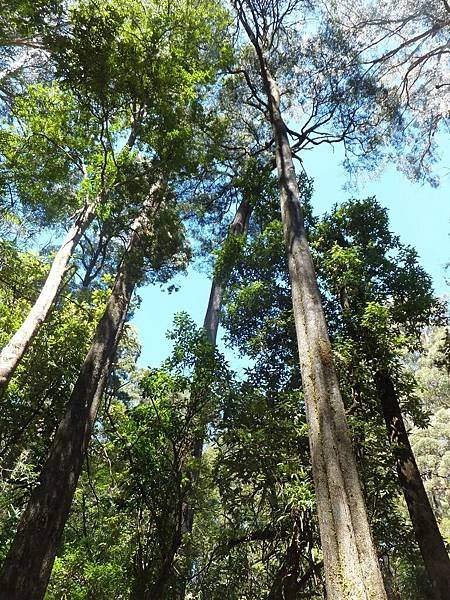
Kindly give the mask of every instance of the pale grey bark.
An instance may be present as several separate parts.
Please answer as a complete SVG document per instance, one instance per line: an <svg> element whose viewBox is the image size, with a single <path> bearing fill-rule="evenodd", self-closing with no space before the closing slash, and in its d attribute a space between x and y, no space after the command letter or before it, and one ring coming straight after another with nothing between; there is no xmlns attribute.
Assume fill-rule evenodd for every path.
<svg viewBox="0 0 450 600"><path fill-rule="evenodd" d="M259 41L248 21L242 2L236 2L238 16L256 52L267 99L267 113L274 137L276 165L279 182L280 203L292 293L292 298L309 434L313 474L324 562L327 597L333 600L387 600L380 568L371 533L337 377L334 367L332 352L312 258L306 235L295 168L286 125L282 117L278 84L272 76ZM249 2L249 14L255 14Z"/></svg>
<svg viewBox="0 0 450 600"><path fill-rule="evenodd" d="M281 210L292 291L292 298L308 424L311 454L328 597L334 600L385 600L386 596L380 569L368 522L365 504L346 420L345 412L333 363L333 357L311 254L306 236L296 175L286 127L281 115L279 105L280 97L277 85L265 66L263 76L266 82L272 129L275 140L277 169L279 180Z"/></svg>
<svg viewBox="0 0 450 600"><path fill-rule="evenodd" d="M220 311L223 299L224 289L223 283L213 279L211 287L207 310L203 324L204 330L208 340L213 347L215 347L217 338L217 334L220 318Z"/></svg>
<svg viewBox="0 0 450 600"><path fill-rule="evenodd" d="M220 313L223 301L223 297L227 281L229 277L232 267L231 265L229 271L223 274L220 278L215 276L212 281L208 305L203 325L204 330L208 340L214 348L216 345L217 333L220 321ZM246 233L252 208L245 198L241 201L229 229L229 235L240 235Z"/></svg>
<svg viewBox="0 0 450 600"><path fill-rule="evenodd" d="M120 337L134 287L142 275L142 235L146 230L150 217L159 207L158 183L152 189L139 215L132 226L126 252L120 266L104 312L99 322L89 351L84 361L70 397L68 409L59 425L46 462L40 475L39 481L32 494L0 573L0 588L3 598L10 600L43 600L56 554L68 516L82 466L83 458L89 442L99 405L106 383L108 374Z"/></svg>
<svg viewBox="0 0 450 600"><path fill-rule="evenodd" d="M100 199L105 197L107 190L104 189L92 202L85 202L84 206L77 212L75 220L54 258L51 268L43 287L35 303L20 327L0 352L0 399L6 390L10 380L39 329L46 320L55 302L63 281L72 255L81 238L90 225L95 215L95 211ZM139 124L143 114L143 109L140 109L133 123L128 140L124 145L124 149L131 149L136 141Z"/></svg>
<svg viewBox="0 0 450 600"><path fill-rule="evenodd" d="M42 289L35 303L19 328L0 352L0 398L4 393L11 378L40 327L45 321L55 301L64 279L70 259L76 246L93 219L96 203L93 202L84 206L78 213L74 222L55 256L49 273Z"/></svg>
<svg viewBox="0 0 450 600"><path fill-rule="evenodd" d="M203 325L203 329L207 339L213 350L216 346L218 329L220 322L220 316L225 289L232 270L233 265L229 265L224 272L214 275L211 285L210 295ZM253 208L245 198L243 198L229 227L228 236L246 235L250 217ZM189 501L184 502L181 508L180 530L181 534L178 539L178 548L183 540L182 535L192 533L194 522L194 509ZM205 434L205 430L193 440L191 451L192 457L198 461L202 458ZM194 388L190 391L193 404L202 403L209 393L209 384L204 385L200 388ZM199 475L199 469L197 465L189 471L189 492L196 488ZM179 600L184 600L186 583L182 582L177 596ZM188 560L187 572L190 577L192 573L192 565ZM172 561L175 557L176 551L173 555Z"/></svg>

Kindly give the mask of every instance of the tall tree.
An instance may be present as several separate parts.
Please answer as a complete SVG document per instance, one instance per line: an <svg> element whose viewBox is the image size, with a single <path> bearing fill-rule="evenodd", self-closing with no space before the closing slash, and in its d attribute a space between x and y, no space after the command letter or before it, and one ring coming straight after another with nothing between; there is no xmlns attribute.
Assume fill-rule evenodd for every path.
<svg viewBox="0 0 450 600"><path fill-rule="evenodd" d="M369 71L380 81L384 82L387 92L399 103L402 116L396 134L392 139L399 168L415 179L428 180L433 184L439 183L439 171L435 170L441 154L439 139L447 134L450 99L450 66L448 56L448 42L450 27L450 4L445 0L433 0L429 2L388 2L381 4L365 0L360 2L335 2L331 5L324 3L325 9L342 30L345 37L349 39Z"/></svg>
<svg viewBox="0 0 450 600"><path fill-rule="evenodd" d="M270 59L270 51L281 28L283 18L293 13L296 3L234 2L239 20L253 46L260 72L268 118L272 129L280 194L280 202L292 292L292 298L310 437L311 454L326 578L327 594L332 598L347 599L386 598L378 560L372 540L364 501L339 388L313 263L306 235L293 157L286 124L281 113L281 96Z"/></svg>
<svg viewBox="0 0 450 600"><path fill-rule="evenodd" d="M384 565L383 572L406 597L432 597L431 578L427 578L407 518L398 512L397 497L402 490L397 475L397 452L404 454L400 446L389 447L381 407L380 395L374 380L377 373L384 369L389 375L402 411L420 427L427 425L417 403L417 386L403 364L405 351L420 352L419 338L423 327L436 318L434 311L439 305L433 297L429 278L418 264L415 252L402 244L389 230L386 211L373 198L361 201L348 201L320 219L313 219L307 207L307 231L312 244L321 293L327 314L343 397L351 423L355 449L363 477L365 496L371 509L371 522ZM265 230L248 246L232 279L226 303L225 327L229 340L255 361L255 384L257 390L268 379L274 396L282 383L299 377L295 370L294 326L289 303L289 286L282 249L280 223L266 214ZM424 535L438 548L442 547L442 539L435 526ZM422 510L427 510L428 501L423 503ZM257 305L259 309L257 315L252 308ZM442 563L438 559L434 570ZM428 561L434 559L431 552Z"/></svg>
<svg viewBox="0 0 450 600"><path fill-rule="evenodd" d="M225 186L225 206L228 213L228 194L238 197L238 203L235 215L227 228L224 241L215 255L214 267L208 304L203 325L203 344L197 344L198 353L190 387L187 414L197 415L202 421L202 425L196 429L191 448L192 465L188 472L188 479L183 489L182 517L173 535L173 540L167 560L163 561L160 574L155 577L160 583L151 588L152 597L163 598L170 583L175 560L187 536L192 534L195 508L192 503L195 497L207 428L214 412L210 399L214 383L215 373L213 368L218 328L220 321L223 298L231 271L239 257L240 251L245 240L253 207L265 194L271 183L271 177L260 161L250 157L237 177L232 177ZM179 578L179 596L184 598L186 581L192 576L192 566L188 548L182 548L185 555L186 568ZM142 594L143 580L138 594ZM224 192L219 185L219 196Z"/></svg>
<svg viewBox="0 0 450 600"><path fill-rule="evenodd" d="M386 212L371 198L364 201L346 203L327 216L319 227L321 246L326 258L321 263L325 278L339 299L343 321L347 334L365 355L365 360L374 365L372 374L396 464L399 480L412 522L417 542L431 583L433 596L439 600L447 597L450 592L450 561L409 440L400 402L402 394L402 370L396 348L395 336L399 336L402 329L406 339L402 342L402 351L409 345L412 352L419 347L421 330L433 320L433 312L437 312L438 304L433 297L429 278L418 264L413 250L401 245L397 237L389 232Z"/></svg>
<svg viewBox="0 0 450 600"><path fill-rule="evenodd" d="M379 371L374 375L381 403L383 414L396 461L399 481L402 488L417 540L427 572L431 582L433 597L437 600L444 600L450 593L450 560L417 464L411 445L402 413L397 392L392 378L387 371Z"/></svg>
<svg viewBox="0 0 450 600"><path fill-rule="evenodd" d="M60 248L56 254L47 278L37 299L22 324L3 348L0 354L0 397L4 392L9 382L21 360L43 322L47 319L50 310L54 304L68 268L68 263L75 247L90 224L95 213L95 203L87 205L81 209Z"/></svg>
<svg viewBox="0 0 450 600"><path fill-rule="evenodd" d="M0 353L0 394L3 392L40 326L46 319L60 289L73 251L90 224L100 204L107 211L113 187L124 184L120 162L129 158L131 149L138 139L145 145L148 152L163 154L164 133L174 139L186 133L184 129L203 116L197 106L197 86L211 82L218 64L224 59L220 47L214 58L212 47L203 52L192 40L200 35L211 42L213 33L218 33L216 44L221 44L220 29L224 22L223 14L216 4L208 2L209 12L179 3L176 10L165 11L163 5L149 9L131 0L117 8L111 1L100 13L95 2L82 2L69 7L69 23L63 34L56 34L50 42L51 54L62 88L37 89L34 98L36 106L29 107L25 98L20 101L16 117L25 121L25 132L14 134L7 130L3 134L8 142L6 149L6 176L22 202L36 202L46 209L46 191L55 194L58 179L75 201L71 206L76 210L75 219L54 259L49 275L36 302L21 326ZM140 22L142 37L137 39L131 32L135 20ZM68 118L78 126L78 137L71 134ZM159 50L164 58L154 61L153 57ZM49 116L42 109L43 102L51 110ZM173 147L170 154L180 156L180 151ZM82 132L82 125L88 124L90 131ZM44 155L40 164L36 149ZM64 197L59 188L56 194L60 200ZM36 172L40 173L41 180L36 183ZM30 162L25 161L25 154L31 158ZM53 154L54 162L48 163Z"/></svg>
<svg viewBox="0 0 450 600"><path fill-rule="evenodd" d="M261 200L270 184L267 171L260 162L250 157L243 169L243 175L237 179L241 198L235 214L229 226L226 237L216 256L208 303L203 325L203 331L209 346L209 351L215 351L224 295L230 274L239 258L239 251L247 234L254 205ZM193 406L205 404L210 395L211 381L201 373L205 370L204 360L199 355L197 367L193 375L193 384L191 390L191 399ZM196 463L189 473L189 491L193 491L197 483L199 475L199 462L202 457L208 423L208 414L203 427L196 437L192 446L192 457ZM194 510L188 500L183 507L183 519L181 525L182 534L191 534L193 529ZM185 578L191 576L192 564L188 566ZM184 585L180 597L184 598Z"/></svg>
<svg viewBox="0 0 450 600"><path fill-rule="evenodd" d="M84 453L89 442L101 398L105 387L110 366L118 344L134 288L143 275L143 260L145 248L151 236L152 223L163 199L162 183L157 182L151 188L139 214L132 225L128 243L103 315L99 322L89 351L84 361L70 397L67 411L60 423L38 483L19 524L17 532L0 574L1 587L11 599L38 599L44 597L56 553L70 509L83 462Z"/></svg>

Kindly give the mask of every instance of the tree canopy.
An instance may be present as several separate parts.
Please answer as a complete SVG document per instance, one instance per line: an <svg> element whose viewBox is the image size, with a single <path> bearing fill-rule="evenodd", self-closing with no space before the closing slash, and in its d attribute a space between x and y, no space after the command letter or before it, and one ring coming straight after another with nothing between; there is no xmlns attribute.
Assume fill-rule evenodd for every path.
<svg viewBox="0 0 450 600"><path fill-rule="evenodd" d="M415 249L392 229L387 208L396 198L359 197L355 187L346 202L331 201L323 215L316 210L313 173L305 172L303 157L323 143L343 150L348 175L376 176L389 162L425 185L439 183L437 162L448 127L448 31L450 10L446 1L379 4L367 1L312 4L298 0L135 0L13 1L5 7L0 26L0 588L6 600L298 600L302 598L344 600L447 600L450 596L450 429L450 341L447 299L438 297ZM182 305L168 334L173 349L157 366L140 362L141 340L153 339L159 314L146 314L145 330L137 330L131 319L142 310L140 292L153 285L175 294L180 284L176 276L196 267L210 283L210 297L195 299L206 308L200 327ZM232 351L242 359L238 368L230 358Z"/></svg>

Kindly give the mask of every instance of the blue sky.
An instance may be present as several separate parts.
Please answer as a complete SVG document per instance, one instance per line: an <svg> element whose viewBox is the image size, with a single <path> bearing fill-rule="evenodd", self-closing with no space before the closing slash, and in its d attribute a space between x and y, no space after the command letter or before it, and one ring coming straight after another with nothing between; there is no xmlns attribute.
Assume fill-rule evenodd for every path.
<svg viewBox="0 0 450 600"><path fill-rule="evenodd" d="M362 198L375 195L380 203L389 209L391 230L400 236L402 241L416 248L422 265L432 277L436 293L440 295L447 294L450 290L446 283L445 265L450 261L450 172L442 172L441 185L437 188L410 181L392 167L385 170L379 178L359 184L359 190L348 191L343 189L349 179L341 165L342 158L339 151L325 145L303 154L303 160L307 173L314 178L314 194L312 200L315 213L320 214L328 210L335 204L352 197ZM169 355L171 346L164 334L171 326L175 312L185 311L201 326L209 297L210 281L206 275L190 268L188 275L178 277L175 282L180 286L180 290L169 295L157 286L149 286L140 290L142 303L133 320L138 329L142 346L140 365L156 367ZM225 354L236 369L240 363L228 349Z"/></svg>

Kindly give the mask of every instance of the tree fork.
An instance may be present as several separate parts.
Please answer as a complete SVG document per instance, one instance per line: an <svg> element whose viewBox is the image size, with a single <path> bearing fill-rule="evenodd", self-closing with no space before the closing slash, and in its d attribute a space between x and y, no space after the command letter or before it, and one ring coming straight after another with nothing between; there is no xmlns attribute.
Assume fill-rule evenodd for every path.
<svg viewBox="0 0 450 600"><path fill-rule="evenodd" d="M366 509L335 369L320 294L304 225L300 196L287 129L280 112L280 94L277 83L271 75L258 35L252 29L246 15L243 1L235 1L239 19L254 47L257 56L268 105L268 117L273 133L280 194L280 203L291 285L293 306L306 408L313 473L323 554L327 596L335 600L387 600L376 552L371 535ZM255 16L251 5L250 13Z"/></svg>

